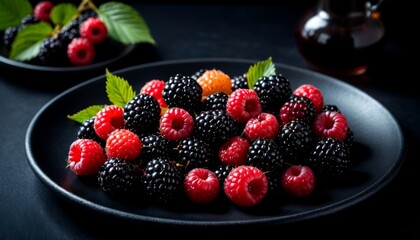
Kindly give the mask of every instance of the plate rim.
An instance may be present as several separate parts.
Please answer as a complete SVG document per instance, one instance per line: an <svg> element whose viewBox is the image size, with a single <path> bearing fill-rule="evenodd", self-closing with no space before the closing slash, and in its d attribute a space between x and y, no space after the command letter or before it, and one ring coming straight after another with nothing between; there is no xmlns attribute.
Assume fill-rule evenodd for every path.
<svg viewBox="0 0 420 240"><path fill-rule="evenodd" d="M30 142L31 134L35 124L47 108L57 100L69 93L106 77L106 74L102 74L89 80L82 82L63 91L51 99L39 109L29 123L25 137L25 149L28 162L30 166L39 179L57 194L65 199L82 206L97 211L119 218L132 220L147 223L154 223L171 225L196 226L208 227L215 226L270 224L290 223L298 221L307 220L335 213L349 207L361 202L369 198L387 186L392 181L399 172L405 160L406 148L404 133L397 118L381 103L360 89L350 84L340 80L315 71L290 65L277 62L272 62L278 67L286 68L293 71L315 75L351 89L361 95L368 98L381 107L394 123L399 135L398 139L401 147L398 158L386 172L385 174L375 181L368 187L340 201L308 211L291 214L281 217L269 217L260 219L244 220L232 220L224 221L202 220L198 221L190 220L181 220L147 216L127 212L98 204L83 198L64 189L46 175L37 164L35 158L32 154ZM113 74L120 74L124 72L165 65L180 64L222 62L254 64L259 60L231 58L189 58L184 59L160 61L136 65L127 67L114 71Z"/></svg>

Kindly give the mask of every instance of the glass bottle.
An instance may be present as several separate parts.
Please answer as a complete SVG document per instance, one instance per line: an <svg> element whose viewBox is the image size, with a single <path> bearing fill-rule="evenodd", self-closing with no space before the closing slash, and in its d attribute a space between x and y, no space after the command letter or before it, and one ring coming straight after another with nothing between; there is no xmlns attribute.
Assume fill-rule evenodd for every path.
<svg viewBox="0 0 420 240"><path fill-rule="evenodd" d="M370 64L382 53L384 45L385 30L379 14L378 7L382 1L378 1L376 5L366 0L319 0L318 4L315 9L303 17L296 27L296 38L297 44L301 53L313 69L331 75L339 77L352 77L360 75L366 72Z"/></svg>

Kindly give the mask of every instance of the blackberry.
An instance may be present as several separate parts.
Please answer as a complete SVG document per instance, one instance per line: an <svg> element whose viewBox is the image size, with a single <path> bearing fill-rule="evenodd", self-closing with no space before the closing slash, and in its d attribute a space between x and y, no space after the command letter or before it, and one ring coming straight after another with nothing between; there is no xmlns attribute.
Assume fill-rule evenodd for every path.
<svg viewBox="0 0 420 240"><path fill-rule="evenodd" d="M234 119L225 111L219 110L210 110L206 111L202 111L195 119L194 126L194 134L209 144L213 149L217 149L220 145L228 140L235 135L238 135L238 126Z"/></svg>
<svg viewBox="0 0 420 240"><path fill-rule="evenodd" d="M210 169L214 164L214 158L209 147L207 143L200 139L195 137L189 137L181 141L180 141L177 147L178 154L177 159L182 168L187 172L192 169L197 167L201 167Z"/></svg>
<svg viewBox="0 0 420 240"><path fill-rule="evenodd" d="M97 142L102 146L104 147L105 145L105 140L101 139L96 133L94 127L94 121L95 117L91 117L83 122L79 129L78 133L77 134L77 138L82 139L91 139Z"/></svg>
<svg viewBox="0 0 420 240"><path fill-rule="evenodd" d="M249 88L247 79L246 74L242 74L244 75L233 76L235 77L231 78L232 83L231 88L232 86L232 91L234 91L238 89L247 89Z"/></svg>
<svg viewBox="0 0 420 240"><path fill-rule="evenodd" d="M301 164L306 157L313 146L314 140L314 136L312 132L311 127L306 123L302 121L290 121L284 125L277 136L277 140L286 160L293 164Z"/></svg>
<svg viewBox="0 0 420 240"><path fill-rule="evenodd" d="M207 110L226 110L226 104L228 99L228 95L226 93L222 92L215 92L217 93L210 94L204 101L204 111Z"/></svg>
<svg viewBox="0 0 420 240"><path fill-rule="evenodd" d="M267 198L273 199L277 199L281 196L282 192L282 186L281 179L282 171L280 170L276 170L278 171L270 171L265 173L268 179L268 187Z"/></svg>
<svg viewBox="0 0 420 240"><path fill-rule="evenodd" d="M97 15L93 10L89 9L85 10L75 19L61 29L58 35L58 38L64 43L62 44L66 46L75 38L76 38L80 37L79 28L81 23L90 17L96 17Z"/></svg>
<svg viewBox="0 0 420 240"><path fill-rule="evenodd" d="M183 189L182 178L177 168L174 163L168 160L161 158L155 158L148 162L145 168L144 181L143 179L144 189L144 194L147 200L151 202L160 205L164 205L169 204L179 196Z"/></svg>
<svg viewBox="0 0 420 240"><path fill-rule="evenodd" d="M142 175L138 172L133 164L128 161L122 159L116 158L111 158L104 163L98 172L98 181L103 190L108 193L114 195L119 196L126 195L130 195L141 193L142 189L141 182Z"/></svg>
<svg viewBox="0 0 420 240"><path fill-rule="evenodd" d="M141 138L142 145L142 149L140 157L148 160L159 157L168 158L168 159L173 156L172 151L172 143L168 140L158 133L151 133Z"/></svg>
<svg viewBox="0 0 420 240"><path fill-rule="evenodd" d="M128 102L124 107L124 119L126 128L132 131L140 136L150 133L158 131L158 127L160 116L161 111L160 106L157 100L153 97L147 94L140 93Z"/></svg>
<svg viewBox="0 0 420 240"><path fill-rule="evenodd" d="M203 75L203 73L207 70L205 69L200 69L197 71L192 75L191 76L192 79L196 80Z"/></svg>
<svg viewBox="0 0 420 240"><path fill-rule="evenodd" d="M300 120L307 123L307 124L311 125L317 113L316 112L313 102L307 97L294 95L292 94L288 100L284 104L280 109L280 117L283 124L295 120Z"/></svg>
<svg viewBox="0 0 420 240"><path fill-rule="evenodd" d="M334 138L323 138L317 142L313 150L310 154L307 160L307 165L311 167L316 172L324 176L337 176L342 174L350 165L349 150L348 145Z"/></svg>
<svg viewBox="0 0 420 240"><path fill-rule="evenodd" d="M282 106L289 98L292 93L291 85L288 79L279 74L276 75L272 75L268 77L264 76L258 79L255 84L253 88L258 95L261 103L262 110L265 112L277 112Z"/></svg>
<svg viewBox="0 0 420 240"><path fill-rule="evenodd" d="M270 139L266 139L258 138L252 142L248 151L248 155L247 157L246 164L256 167L260 169L264 172L271 171L276 171L283 167L284 159L281 153L280 148L274 140Z"/></svg>
<svg viewBox="0 0 420 240"><path fill-rule="evenodd" d="M61 66L69 64L67 56L66 47L63 43L62 43L60 39L50 37L46 39L45 39L40 46L38 55L40 60L42 64L49 66Z"/></svg>
<svg viewBox="0 0 420 240"><path fill-rule="evenodd" d="M182 108L193 114L196 109L200 105L202 96L202 89L198 82L189 76L185 76L178 74L170 78L166 83L162 93L162 97L169 107L177 107Z"/></svg>
<svg viewBox="0 0 420 240"><path fill-rule="evenodd" d="M220 186L223 186L224 182L224 181L230 172L235 166L229 165L222 165L215 168L214 172L217 176L219 180L220 184ZM220 188L223 190L223 187Z"/></svg>
<svg viewBox="0 0 420 240"><path fill-rule="evenodd" d="M21 22L19 26L19 30L23 29L26 26L30 24L32 24L40 22L36 17L31 14L29 14L22 18Z"/></svg>
<svg viewBox="0 0 420 240"><path fill-rule="evenodd" d="M5 49L10 50L12 46L12 44L19 31L19 28L17 27L7 27L5 31L3 37L3 45L7 48Z"/></svg>
<svg viewBox="0 0 420 240"><path fill-rule="evenodd" d="M323 106L321 110L321 112L325 112L329 111L333 112L337 112L341 113L341 112L337 106L332 104L327 104Z"/></svg>
<svg viewBox="0 0 420 240"><path fill-rule="evenodd" d="M355 141L354 135L353 131L349 128L348 128L346 140L345 138L344 143L346 143L348 146L350 150L352 148Z"/></svg>

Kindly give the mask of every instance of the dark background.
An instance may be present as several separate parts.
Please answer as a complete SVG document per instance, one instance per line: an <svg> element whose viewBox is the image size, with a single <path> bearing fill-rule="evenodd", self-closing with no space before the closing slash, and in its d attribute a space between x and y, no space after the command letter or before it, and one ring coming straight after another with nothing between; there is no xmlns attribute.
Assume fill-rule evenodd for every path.
<svg viewBox="0 0 420 240"><path fill-rule="evenodd" d="M420 168L418 153L420 142L420 123L418 84L418 64L412 59L417 59L419 54L416 11L409 1L388 0L383 4L382 14L387 34L387 39L383 55L372 67L364 78L343 80L367 93L384 105L397 119L404 133L406 148L406 159L398 176L385 188L370 198L355 206L330 216L276 228L234 229L233 234L242 237L254 234L260 238L268 238L268 234L278 240L286 237L325 238L335 239L369 237L376 239L420 239L420 202L417 173ZM39 109L61 91L42 86L43 80L31 75L21 76L2 67L0 74L0 130L0 239L105 239L119 237L126 237L130 234L136 238L146 238L146 233L153 238L161 236L171 237L200 238L204 235L212 237L226 237L224 230L203 233L201 229L156 229L114 219L81 209L59 198L35 176L28 164L25 151L24 138L30 121ZM202 1L194 4L184 1L123 1L134 6L146 20L157 43L154 48L142 47L122 63L120 68L146 62L196 58L220 57L250 59L265 59L271 55L276 62L308 69L308 65L299 53L293 35L296 24L302 15L314 6L317 1L262 1L246 4L240 4L224 1ZM19 83L10 74L20 79L32 80L33 84ZM99 5L102 1L94 1Z"/></svg>

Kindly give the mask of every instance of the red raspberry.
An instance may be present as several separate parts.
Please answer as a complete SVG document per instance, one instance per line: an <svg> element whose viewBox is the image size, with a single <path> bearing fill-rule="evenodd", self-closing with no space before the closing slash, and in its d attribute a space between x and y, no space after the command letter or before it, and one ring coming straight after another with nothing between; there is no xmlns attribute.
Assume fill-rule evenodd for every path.
<svg viewBox="0 0 420 240"><path fill-rule="evenodd" d="M193 202L198 203L208 203L214 200L218 196L219 192L219 180L216 174L209 169L201 168L194 168L188 172L184 180L184 189L188 198Z"/></svg>
<svg viewBox="0 0 420 240"><path fill-rule="evenodd" d="M55 5L51 2L49 1L41 1L34 7L33 14L34 17L42 21L46 21L46 22L50 21L50 13L52 10L54 6Z"/></svg>
<svg viewBox="0 0 420 240"><path fill-rule="evenodd" d="M274 139L276 138L279 131L279 124L277 119L274 115L267 113L263 113L254 118L251 118L246 124L245 128L244 129L244 134L247 138L248 140L252 141L258 138Z"/></svg>
<svg viewBox="0 0 420 240"><path fill-rule="evenodd" d="M98 44L102 42L106 39L108 35L108 31L106 26L104 22L100 19L96 17L90 17L80 24L80 28L79 31L82 38L86 38L87 39L92 43L94 44Z"/></svg>
<svg viewBox="0 0 420 240"><path fill-rule="evenodd" d="M254 206L258 204L264 199L267 194L268 190L268 178L259 168L247 165L241 165L231 170L224 182L224 191L227 196L231 201L237 205L245 207L249 207Z"/></svg>
<svg viewBox="0 0 420 240"><path fill-rule="evenodd" d="M68 156L68 163L71 170L78 175L92 175L97 173L102 165L106 160L106 156L100 144L93 140L89 139L78 139L70 145Z"/></svg>
<svg viewBox="0 0 420 240"><path fill-rule="evenodd" d="M303 96L309 98L313 103L315 109L317 113L321 111L324 104L323 95L321 91L319 89L312 85L308 84L303 84L294 90L293 94L299 96Z"/></svg>
<svg viewBox="0 0 420 240"><path fill-rule="evenodd" d="M226 110L228 114L232 116L237 122L245 124L248 120L259 115L262 111L261 104L257 94L254 90L250 89L237 89L229 95L226 106Z"/></svg>
<svg viewBox="0 0 420 240"><path fill-rule="evenodd" d="M115 105L107 105L96 114L94 122L94 129L97 135L102 139L106 140L111 132L117 129L120 129L125 127L124 118L124 112L123 108L120 107Z"/></svg>
<svg viewBox="0 0 420 240"><path fill-rule="evenodd" d="M226 142L222 144L222 145L219 150L218 155L220 160L223 165L228 165L235 166L244 165L246 161L248 149L249 149L250 143L245 138L238 136L234 136Z"/></svg>
<svg viewBox="0 0 420 240"><path fill-rule="evenodd" d="M313 171L310 167L302 165L293 165L286 169L283 173L281 179L282 188L286 191L285 192L295 197L304 197L310 195L314 191L315 185L315 175Z"/></svg>
<svg viewBox="0 0 420 240"><path fill-rule="evenodd" d="M167 108L168 106L164 100L162 96L162 92L164 88L165 84L164 80L154 79L150 81L149 81L140 89L140 93L148 94L149 95L154 97L158 102L161 108Z"/></svg>
<svg viewBox="0 0 420 240"><path fill-rule="evenodd" d="M67 47L67 55L70 62L74 65L79 66L91 64L95 59L96 54L94 45L87 39L85 38L74 38Z"/></svg>
<svg viewBox="0 0 420 240"><path fill-rule="evenodd" d="M327 112L322 112L318 114L315 118L313 125L313 131L316 137L328 137L335 138L341 141L343 141L346 139L348 130L348 124L346 119L343 114L338 112L326 111Z"/></svg>
<svg viewBox="0 0 420 240"><path fill-rule="evenodd" d="M194 124L194 120L188 111L182 108L173 107L167 110L161 117L160 122L159 128L162 136L169 140L182 140L186 138L190 135L193 130Z"/></svg>
<svg viewBox="0 0 420 240"><path fill-rule="evenodd" d="M118 158L123 159L130 161L134 161L140 154L142 149L142 143L140 139L136 134L131 131L127 129L116 129L110 133L107 139L105 149L108 159L114 158Z"/></svg>

